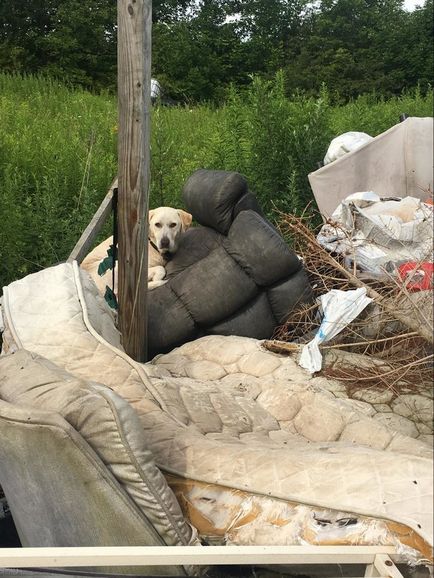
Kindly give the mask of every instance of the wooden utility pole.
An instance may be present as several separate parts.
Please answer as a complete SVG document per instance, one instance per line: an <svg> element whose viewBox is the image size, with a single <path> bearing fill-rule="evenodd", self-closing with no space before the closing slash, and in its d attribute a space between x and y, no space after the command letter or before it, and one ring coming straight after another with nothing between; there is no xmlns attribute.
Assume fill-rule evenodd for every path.
<svg viewBox="0 0 434 578"><path fill-rule="evenodd" d="M148 258L147 242L148 232L148 205L150 178L150 118L151 52L151 0L118 0L118 107L119 111L118 128L118 287L119 321L125 352L137 361L147 361L147 280Z"/></svg>

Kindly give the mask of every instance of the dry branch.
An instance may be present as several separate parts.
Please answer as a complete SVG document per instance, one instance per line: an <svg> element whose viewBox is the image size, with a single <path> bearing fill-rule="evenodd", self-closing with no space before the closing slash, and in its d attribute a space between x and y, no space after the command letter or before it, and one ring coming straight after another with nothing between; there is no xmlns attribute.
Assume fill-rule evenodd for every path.
<svg viewBox="0 0 434 578"><path fill-rule="evenodd" d="M304 223L302 220L292 215L283 214L281 221L280 226L284 234L290 234L291 237L299 237L306 249L316 253L316 258L327 264L342 277L348 281L350 285L359 288L365 288L367 295L394 319L398 321L408 328L415 332L428 342L433 344L434 340L432 324L427 323L427 319L420 319L420 315L410 316L397 307L398 303L394 299L391 303L387 295L379 293L375 288L363 281L353 273L349 271L325 249L317 242L315 235ZM403 296L405 289L404 284L400 289Z"/></svg>
<svg viewBox="0 0 434 578"><path fill-rule="evenodd" d="M346 290L363 287L374 301L330 343L320 345L321 349L331 351L347 350L364 356L368 363L352 365L348 356L344 355L339 363L328 363L326 355L322 375L341 380L349 390L361 387L377 387L389 389L396 394L404 389L430 388L432 383L433 354L432 315L432 292L410 293L404 284L391 277L383 280L373 279L354 268L351 272L344 267L343 257L330 255L317 241L315 233L300 218L280 213L280 228L283 235L290 240L294 250L303 260L315 298L333 289ZM264 346L271 351L282 354L292 354L301 350L301 345L312 339L321 322L318 303L311 303L293 311L287 322L276 330L272 340L264 342Z"/></svg>

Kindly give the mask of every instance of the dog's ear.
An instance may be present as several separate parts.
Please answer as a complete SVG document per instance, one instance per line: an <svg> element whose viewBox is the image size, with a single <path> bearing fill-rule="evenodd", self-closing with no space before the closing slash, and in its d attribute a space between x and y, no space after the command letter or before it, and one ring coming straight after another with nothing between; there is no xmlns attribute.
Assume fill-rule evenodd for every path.
<svg viewBox="0 0 434 578"><path fill-rule="evenodd" d="M155 240L155 237L153 228L154 227L150 226L148 228L148 238ZM148 211L148 224L150 225L151 223L151 221L155 213L155 209Z"/></svg>
<svg viewBox="0 0 434 578"><path fill-rule="evenodd" d="M184 210L178 209L178 213L181 219L182 225L182 229L183 231L187 230L190 226L192 222L192 215Z"/></svg>

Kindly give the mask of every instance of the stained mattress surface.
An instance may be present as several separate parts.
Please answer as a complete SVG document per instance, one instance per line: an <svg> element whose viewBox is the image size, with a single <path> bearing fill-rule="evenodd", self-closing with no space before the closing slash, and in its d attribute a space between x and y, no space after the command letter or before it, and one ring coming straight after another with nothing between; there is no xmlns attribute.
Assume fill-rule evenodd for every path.
<svg viewBox="0 0 434 578"><path fill-rule="evenodd" d="M75 263L58 265L15 282L4 289L2 309L5 326L3 353L22 347L47 358L74 375L107 385L128 400L139 414L149 446L162 470L173 477L173 487L185 496L182 480L217 486L265 499L282 500L298 505L348 512L405 525L432 546L432 455L429 446L392 430L368 416L358 402L337 399L299 367L294 360L265 351L258 340L238 337L208 336L185 345L146 364L135 363L123 352L111 313L90 278Z"/></svg>

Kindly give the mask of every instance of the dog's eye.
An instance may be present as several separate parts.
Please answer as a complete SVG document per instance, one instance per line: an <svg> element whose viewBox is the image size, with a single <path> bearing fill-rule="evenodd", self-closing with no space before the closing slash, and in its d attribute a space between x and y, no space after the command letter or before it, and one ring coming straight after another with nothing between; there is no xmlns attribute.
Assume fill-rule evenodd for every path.
<svg viewBox="0 0 434 578"><path fill-rule="evenodd" d="M160 228L162 227L161 223L157 222L156 224L155 222L155 227Z"/></svg>
<svg viewBox="0 0 434 578"><path fill-rule="evenodd" d="M170 223L169 227L172 228L176 227L176 223Z"/></svg>

